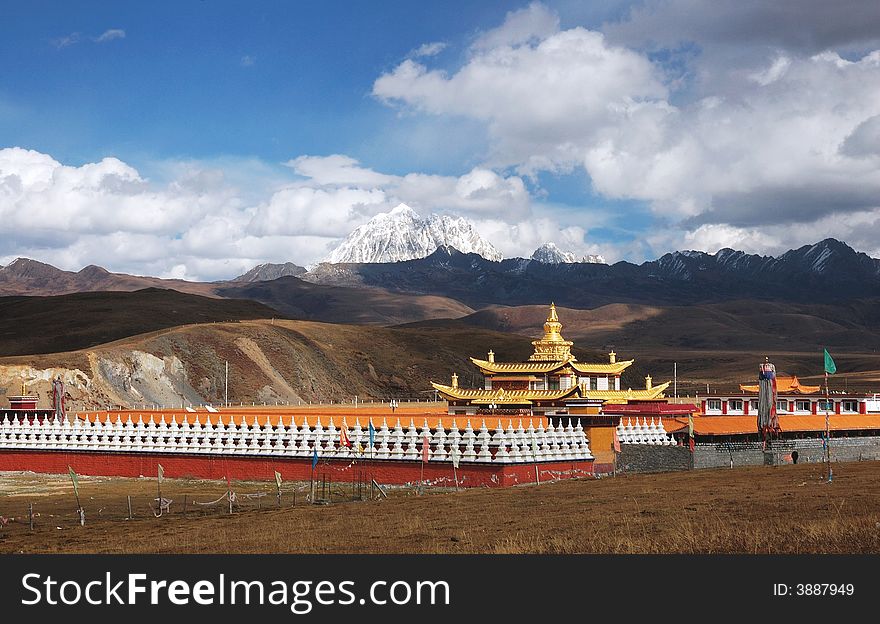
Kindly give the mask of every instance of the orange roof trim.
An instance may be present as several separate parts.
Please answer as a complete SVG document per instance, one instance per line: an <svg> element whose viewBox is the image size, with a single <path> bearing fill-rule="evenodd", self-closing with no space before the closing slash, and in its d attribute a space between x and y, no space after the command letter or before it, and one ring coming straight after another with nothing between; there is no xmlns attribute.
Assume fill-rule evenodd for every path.
<svg viewBox="0 0 880 624"><path fill-rule="evenodd" d="M777 394L814 394L820 391L821 386L814 386L802 385L796 376L777 376ZM759 387L757 384L753 385L747 384L741 384L740 389L745 392L751 392L755 393L759 392Z"/></svg>

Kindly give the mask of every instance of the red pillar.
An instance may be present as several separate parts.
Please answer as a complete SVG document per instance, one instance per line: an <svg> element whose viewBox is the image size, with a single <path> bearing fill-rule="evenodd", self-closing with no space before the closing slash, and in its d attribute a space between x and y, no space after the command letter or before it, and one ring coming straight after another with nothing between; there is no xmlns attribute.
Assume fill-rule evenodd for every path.
<svg viewBox="0 0 880 624"><path fill-rule="evenodd" d="M727 413L728 403L728 399L724 399L723 401L722 399L722 414L726 415Z"/></svg>
<svg viewBox="0 0 880 624"><path fill-rule="evenodd" d="M704 399L701 404L702 404L702 413L705 414L706 414L707 406L707 400Z"/></svg>
<svg viewBox="0 0 880 624"><path fill-rule="evenodd" d="M817 414L818 412L818 401L811 401L811 410L812 414Z"/></svg>
<svg viewBox="0 0 880 624"><path fill-rule="evenodd" d="M840 414L841 412L841 402L839 401L835 401L834 404L834 413L836 414Z"/></svg>
<svg viewBox="0 0 880 624"><path fill-rule="evenodd" d="M744 416L749 414L750 404L750 399L744 399L743 402L743 412Z"/></svg>
<svg viewBox="0 0 880 624"><path fill-rule="evenodd" d="M862 414L867 414L867 405L866 401L859 401L859 413Z"/></svg>

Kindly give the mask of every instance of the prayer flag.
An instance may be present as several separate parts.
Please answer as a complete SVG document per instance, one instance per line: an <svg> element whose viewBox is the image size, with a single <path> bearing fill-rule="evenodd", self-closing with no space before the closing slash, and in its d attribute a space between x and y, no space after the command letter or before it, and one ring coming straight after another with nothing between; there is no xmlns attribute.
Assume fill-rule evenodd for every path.
<svg viewBox="0 0 880 624"><path fill-rule="evenodd" d="M426 464L429 460L429 454L430 450L429 445L429 441L427 435L423 435L422 458L422 462Z"/></svg>
<svg viewBox="0 0 880 624"><path fill-rule="evenodd" d="M357 449L358 453L362 455L364 452L364 448L360 442L358 442L357 445Z"/></svg>
<svg viewBox="0 0 880 624"><path fill-rule="evenodd" d="M340 429L340 447L351 447L351 443L348 435L347 428L345 425Z"/></svg>
<svg viewBox="0 0 880 624"><path fill-rule="evenodd" d="M164 477L164 469L162 465L158 463L158 482L160 485L163 481Z"/></svg>
<svg viewBox="0 0 880 624"><path fill-rule="evenodd" d="M318 462L318 455L317 448L314 448L313 452L312 465L312 469L314 470Z"/></svg>
<svg viewBox="0 0 880 624"><path fill-rule="evenodd" d="M78 498L78 476L69 465L68 467L69 474L72 481L75 494Z"/></svg>
<svg viewBox="0 0 880 624"><path fill-rule="evenodd" d="M613 428L613 450L619 454L621 452L621 448L618 434L617 433L617 428Z"/></svg>
<svg viewBox="0 0 880 624"><path fill-rule="evenodd" d="M281 474L277 471L274 471L275 478L277 487L280 490L282 483L282 478Z"/></svg>
<svg viewBox="0 0 880 624"><path fill-rule="evenodd" d="M370 419L368 428L369 434L369 443L370 447L375 447L374 440L375 442L375 429L373 425L371 420Z"/></svg>
<svg viewBox="0 0 880 624"><path fill-rule="evenodd" d="M824 351L824 367L825 373L830 374L835 374L837 370L836 365L826 348Z"/></svg>

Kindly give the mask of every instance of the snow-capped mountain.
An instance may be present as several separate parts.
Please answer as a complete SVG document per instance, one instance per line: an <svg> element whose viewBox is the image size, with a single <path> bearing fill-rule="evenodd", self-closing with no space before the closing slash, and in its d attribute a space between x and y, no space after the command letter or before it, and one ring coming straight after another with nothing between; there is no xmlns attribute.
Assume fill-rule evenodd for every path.
<svg viewBox="0 0 880 624"><path fill-rule="evenodd" d="M547 264L580 263L588 263L607 264L604 256L591 254L578 258L573 252L560 250L553 242L547 242L540 247L532 254L531 259L535 261Z"/></svg>
<svg viewBox="0 0 880 624"><path fill-rule="evenodd" d="M356 229L323 260L328 263L386 263L425 258L442 246L451 247L463 253L475 253L489 260L500 261L503 256L491 244L480 236L469 221L463 218L434 214L424 219L406 204L401 204L389 212L376 215L370 221Z"/></svg>

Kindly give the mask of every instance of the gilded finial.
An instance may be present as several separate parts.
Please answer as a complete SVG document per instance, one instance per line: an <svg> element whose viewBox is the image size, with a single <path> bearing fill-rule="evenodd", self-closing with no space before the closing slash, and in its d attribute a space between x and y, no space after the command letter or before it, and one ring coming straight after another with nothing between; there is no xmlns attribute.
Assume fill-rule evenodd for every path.
<svg viewBox="0 0 880 624"><path fill-rule="evenodd" d="M646 383L646 390L651 390L652 388L652 379L651 375L647 375L645 379Z"/></svg>
<svg viewBox="0 0 880 624"><path fill-rule="evenodd" d="M488 351L488 362L493 363L495 362L495 354L493 350Z"/></svg>
<svg viewBox="0 0 880 624"><path fill-rule="evenodd" d="M451 383L451 387L454 388L458 388L458 377L457 373L453 373L452 376Z"/></svg>
<svg viewBox="0 0 880 624"><path fill-rule="evenodd" d="M617 355L613 350L608 354L609 356L609 362L613 364L616 363L616 355Z"/></svg>

